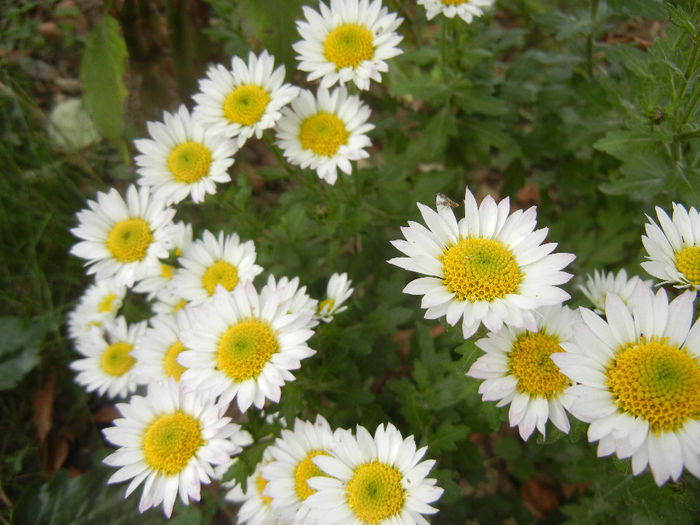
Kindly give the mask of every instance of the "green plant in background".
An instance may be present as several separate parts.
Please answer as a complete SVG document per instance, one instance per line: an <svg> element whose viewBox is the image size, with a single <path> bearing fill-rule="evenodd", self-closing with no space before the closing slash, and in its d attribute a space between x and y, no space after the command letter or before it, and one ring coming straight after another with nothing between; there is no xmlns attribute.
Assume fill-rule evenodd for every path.
<svg viewBox="0 0 700 525"><path fill-rule="evenodd" d="M402 292L409 280L404 271L385 262L401 255L391 244L407 221L420 220L416 202L431 206L438 195L437 211L422 213L428 229L436 228L432 215L464 217L464 187L480 201L509 196L513 209L537 205L537 223L560 253L577 255L567 269L575 278L556 282L576 307L611 290L644 311L646 299L632 299L626 277L640 274L640 261L658 279L696 288L692 209L697 204L700 9L691 2L662 3L655 0L570 2L522 1L486 8L470 22L436 13L438 2L384 2L404 20L397 29L386 18L381 29L401 34L400 55L386 58L380 84L347 81L349 107L371 109L350 169L343 162L331 186L315 174L320 162L288 163L310 147L319 158L331 146L321 130L350 125L336 107L327 106L318 128L301 130L313 112L300 119L284 109L290 140L300 137L295 155L269 125L250 132L201 203L187 199L177 204L176 219L192 225L175 233L155 280L138 283L142 293L107 287L94 293L105 317L84 317L86 300L76 301L88 284L76 258L65 255L77 241L68 233L85 201L115 185L120 191L154 167L135 157L148 155L160 141L149 125L152 145L136 127L184 103L205 80L224 81L203 71L193 30L183 31L182 20L208 20L209 61L228 69L232 55L244 62L266 50L287 69L284 81L307 89L306 108L321 98L308 68L299 73L294 55L303 55L294 21L311 20L304 2L179 2L177 14L155 2L116 4L110 12L85 12L92 29L80 28L73 10L71 36L58 44L36 38L36 17L56 6L31 1L5 13L0 99L3 117L1 156L9 176L1 178L0 229L4 247L2 325L7 336L0 351L3 427L2 499L15 523L162 522L159 510L137 514L136 495L123 499L123 488L104 484L110 475L100 463L110 452L98 432L118 417L106 399L82 393L68 367L79 358L62 328L67 315L93 324L120 312L133 325L152 316L151 309L176 307L182 297L152 298L172 271L179 292L187 290L181 260L198 261L205 248L223 258L224 236L237 254L251 243L256 287L295 298L294 311L265 316L271 322L306 311L307 325L292 338L316 352L293 367L294 382L256 387L265 395L238 391L230 395L244 413L228 411L240 427L237 460L216 475L237 483L235 507L216 483L203 487L199 506L175 503L171 522L217 523L269 509L256 491L279 467L280 452L302 427L353 430L342 436L346 447L391 439L405 450L412 438L436 463L424 484L422 500L440 511L428 519L435 523L555 522L582 523L693 523L698 510L697 450L684 448L681 478L676 461L665 477L654 456L648 460L659 487L637 459L599 458L587 439L601 436L599 452L612 453L609 438L570 416L568 425L550 408L551 425L531 416L514 419L514 400L508 409L482 400L484 359L509 337L525 348L539 336L519 334L515 313L497 336L482 328L472 337L453 327L455 311L442 320L424 320L418 299ZM79 134L47 115L56 102L35 92L55 80L36 80L36 63L80 48L82 97L92 119ZM168 323L151 322L149 344L137 356L160 346L184 357L171 362L203 368L202 329L228 307ZM138 82L148 47L165 34L179 35L171 53L177 79L163 85L161 107ZM179 112L163 118L171 128L182 126L188 144L178 161L181 179L200 172L202 134ZM539 333L576 354L591 345L544 324ZM646 227L646 253L641 241L646 213L657 206L670 211L674 201L686 206ZM666 285L672 311L690 317L691 298ZM578 288L587 272L626 269L625 277L590 280L583 295ZM686 357L675 382L693 381L698 356ZM318 311L329 299L348 308L327 322ZM491 267L486 252L467 254L474 271ZM337 469L331 462L308 460L309 473ZM333 273L347 274L355 291L346 298L350 283L327 285ZM607 316L611 326L629 313L617 302ZM118 337L111 331L89 345L115 347ZM587 312L583 321L595 332L604 321ZM133 28L142 22L154 30L136 39ZM386 497L387 509L402 509L401 497ZM674 334L646 328L672 346ZM322 489L314 499L344 509L342 501L326 500ZM189 357L174 344L183 329ZM667 427L642 411L656 433ZM557 356L554 361L574 380L580 380ZM691 396L685 418L698 420ZM367 522L379 522L383 514L359 514ZM265 495L279 495L280 484L271 482ZM94 128L110 143L94 144ZM82 108L69 119L85 121ZM309 423L320 413L328 423ZM241 259L226 263L238 272Z"/></svg>

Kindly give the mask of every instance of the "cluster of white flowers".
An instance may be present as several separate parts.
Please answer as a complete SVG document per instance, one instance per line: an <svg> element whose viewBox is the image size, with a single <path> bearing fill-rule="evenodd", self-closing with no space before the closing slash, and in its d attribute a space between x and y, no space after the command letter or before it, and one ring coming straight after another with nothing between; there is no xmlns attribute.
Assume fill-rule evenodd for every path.
<svg viewBox="0 0 700 525"><path fill-rule="evenodd" d="M279 524L342 524L387 523L422 524L427 523L423 515L438 512L431 504L441 497L443 490L436 486L436 479L426 477L434 465L435 460L422 460L428 447L417 449L413 436L406 438L391 424L380 425L373 436L363 426L358 426L355 433L342 429L333 430L324 418L318 415L314 423L296 419L293 430L282 430L280 437L266 449L262 461L247 482L246 490L237 484L228 492L226 498L242 504L238 514L239 523L247 523L251 525Z"/></svg>
<svg viewBox="0 0 700 525"><path fill-rule="evenodd" d="M265 270L256 263L256 248L252 240L242 240L236 232L202 230L198 237L191 224L174 221L178 205L186 199L199 204L231 179L229 172L238 151L251 139L273 131L276 145L290 163L315 170L320 178L333 185L338 169L350 175L352 162L369 156L370 109L343 85L351 81L364 91L388 69L386 60L399 54L401 37L395 32L402 20L382 7L381 0L332 0L330 7L320 3L320 13L305 7L306 22L297 22L303 40L295 44L300 70L309 73L308 80L322 79L317 93L285 83L285 71L267 51L232 58L230 68L215 64L200 81L192 111L183 105L174 113L164 112L161 122L147 122L148 138L135 140L137 181L122 196L115 188L97 194L77 216L78 224L71 232L79 239L70 252L86 261L87 272L96 278L69 316L68 329L80 358L71 363L77 382L89 392L129 402L118 405L122 416L104 436L120 448L105 461L121 469L110 478L110 484L131 479L127 494L143 483L140 511L162 504L166 516L170 516L178 492L183 502L199 498L200 485L214 477L214 467L225 468L249 438L225 415L234 399L239 413L279 401L284 383L294 380L293 371L316 352L308 344L320 322L327 323L344 310L353 290L347 274L333 274L327 282L326 296L314 300L297 278L267 276L267 283L258 288L254 280ZM120 309L130 294L143 294L153 314L147 321L130 322Z"/></svg>
<svg viewBox="0 0 700 525"><path fill-rule="evenodd" d="M517 427L524 441L537 429L544 437L548 419L562 432L569 433L570 425L567 412L589 425L588 441L598 442L598 456L616 453L619 458L632 458L633 473L639 474L649 466L657 485L679 478L684 468L700 478L700 322L692 323L695 291L686 291L670 302L664 289L654 293L650 282L620 271L617 275L596 271L581 289L597 311L584 308L575 311L562 304L570 296L557 287L573 277L561 270L575 259L572 254L552 254L556 244L542 244L549 230L535 230L535 209L511 211L508 198L498 203L487 195L479 206L468 188L464 202L465 217L458 221L439 195L437 210L418 204L427 227L414 222L402 229L405 239L392 242L405 256L388 261L396 266L425 275L408 283L403 292L424 296L421 304L430 320L444 316L451 326L461 319L464 338L472 337L482 323L489 333L475 342L485 353L473 363L466 376L482 380L478 390L484 401L497 401L499 406L509 405L509 424ZM652 275L680 288L700 288L700 213L674 203L673 219L657 207L660 228L651 218L642 240L650 258L641 265Z"/></svg>

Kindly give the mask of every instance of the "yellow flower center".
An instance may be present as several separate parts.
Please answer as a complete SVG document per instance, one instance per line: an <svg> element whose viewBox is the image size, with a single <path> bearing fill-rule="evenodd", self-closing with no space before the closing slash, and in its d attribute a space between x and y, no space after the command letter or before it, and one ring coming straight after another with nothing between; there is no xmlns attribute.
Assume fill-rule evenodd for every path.
<svg viewBox="0 0 700 525"><path fill-rule="evenodd" d="M224 116L232 123L237 123L243 125L252 125L259 121L263 114L270 100L270 95L265 89L257 85L240 85L233 90L226 98L223 105Z"/></svg>
<svg viewBox="0 0 700 525"><path fill-rule="evenodd" d="M118 298L116 294L112 293L109 293L101 300L98 306L98 311L102 313L110 313L112 312L117 308L115 303Z"/></svg>
<svg viewBox="0 0 700 525"><path fill-rule="evenodd" d="M524 275L520 270L511 251L503 245L500 241L480 238L466 238L445 249L440 257L444 277L443 282L448 291L455 294L460 301L492 301L497 298L501 298L516 291Z"/></svg>
<svg viewBox="0 0 700 525"><path fill-rule="evenodd" d="M238 282L237 268L229 263L224 261L217 261L205 271L202 279L202 283L207 292L212 296L216 290L216 286L220 284L228 291L230 291L234 289Z"/></svg>
<svg viewBox="0 0 700 525"><path fill-rule="evenodd" d="M348 133L342 120L335 115L325 112L321 112L313 116L306 118L301 124L299 134L299 138L302 148L309 150L320 156L333 156L337 151L340 146L347 143Z"/></svg>
<svg viewBox="0 0 700 525"><path fill-rule="evenodd" d="M177 362L177 356L182 352L186 350L186 347L179 341L177 341L166 350L164 358L164 367L166 375L173 378L177 381L179 381L180 377L185 370L185 368Z"/></svg>
<svg viewBox="0 0 700 525"><path fill-rule="evenodd" d="M327 298L320 303L318 307L318 311L321 312L328 312L332 311L334 304L334 300L331 298Z"/></svg>
<svg viewBox="0 0 700 525"><path fill-rule="evenodd" d="M169 170L172 174L175 181L185 184L193 184L209 174L210 167L212 160L211 152L207 147L200 143L192 141L187 141L176 146L171 152L168 157L167 165Z"/></svg>
<svg viewBox="0 0 700 525"><path fill-rule="evenodd" d="M161 263L161 271L160 273L162 278L170 280L173 276L174 271L174 267L168 264L163 263L162 265Z"/></svg>
<svg viewBox="0 0 700 525"><path fill-rule="evenodd" d="M347 67L356 67L363 61L372 59L374 52L372 33L364 27L354 24L343 24L330 31L324 42L324 55L327 60L335 64L337 70Z"/></svg>
<svg viewBox="0 0 700 525"><path fill-rule="evenodd" d="M558 367L552 360L550 356L555 353L564 351L556 338L543 332L534 333L526 332L517 337L508 355L508 371L518 379L518 389L522 392L534 396L549 398L558 395L571 384L568 378L560 372Z"/></svg>
<svg viewBox="0 0 700 525"><path fill-rule="evenodd" d="M236 382L241 382L258 376L273 354L279 351L278 341L275 334L267 323L255 318L240 321L229 327L220 339L218 347L217 367Z"/></svg>
<svg viewBox="0 0 700 525"><path fill-rule="evenodd" d="M459 5L464 3L468 1L469 0L441 0L441 3L444 5Z"/></svg>
<svg viewBox="0 0 700 525"><path fill-rule="evenodd" d="M100 360L100 364L103 370L109 375L117 377L121 376L130 370L135 363L135 359L130 355L133 345L126 342L118 342L108 346L102 354Z"/></svg>
<svg viewBox="0 0 700 525"><path fill-rule="evenodd" d="M263 491L266 486L268 482L261 474L258 474L256 482L257 489L262 500L265 506L269 506L272 500L272 498L263 495Z"/></svg>
<svg viewBox="0 0 700 525"><path fill-rule="evenodd" d="M325 476L325 473L313 463L312 459L319 455L328 455L324 452L319 450L311 450L302 461L300 461L294 471L294 484L296 496L302 501L303 501L316 492L316 491L309 486L307 482L310 478L320 476Z"/></svg>
<svg viewBox="0 0 700 525"><path fill-rule="evenodd" d="M649 341L642 337L641 342L622 347L610 361L606 368L608 379L607 384L619 409L649 421L650 428L656 432L663 430L672 431L682 426L687 420L700 418L700 360L696 357L692 357L683 349L671 346L662 341Z"/></svg>
<svg viewBox="0 0 700 525"><path fill-rule="evenodd" d="M677 270L687 278L690 283L696 286L700 285L700 246L689 246L683 248L681 251L676 253L676 263L675 263Z"/></svg>
<svg viewBox="0 0 700 525"><path fill-rule="evenodd" d="M360 521L376 524L387 518L399 514L404 506L406 496L401 484L402 477L397 469L376 460L375 461L358 466L346 487L346 495L348 504Z"/></svg>
<svg viewBox="0 0 700 525"><path fill-rule="evenodd" d="M145 461L149 468L156 471L165 476L172 476L181 472L204 442L199 421L190 415L183 412L178 411L173 413L157 416L148 426L144 434L142 445Z"/></svg>
<svg viewBox="0 0 700 525"><path fill-rule="evenodd" d="M180 299L173 307L173 313L176 313L187 305L187 301L184 299Z"/></svg>
<svg viewBox="0 0 700 525"><path fill-rule="evenodd" d="M106 244L108 249L114 258L123 263L128 263L143 260L149 246L153 242L153 237L148 223L144 220L140 218L130 218L116 223L108 234Z"/></svg>

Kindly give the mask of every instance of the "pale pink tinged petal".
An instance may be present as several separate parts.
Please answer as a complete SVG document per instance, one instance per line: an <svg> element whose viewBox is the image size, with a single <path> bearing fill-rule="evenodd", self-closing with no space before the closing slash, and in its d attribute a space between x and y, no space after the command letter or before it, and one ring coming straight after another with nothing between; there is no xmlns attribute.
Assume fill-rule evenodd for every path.
<svg viewBox="0 0 700 525"><path fill-rule="evenodd" d="M548 403L549 407L549 417L553 424L561 431L568 434L570 430L570 424L564 408L559 400L555 399L550 399Z"/></svg>
<svg viewBox="0 0 700 525"><path fill-rule="evenodd" d="M650 433L648 439L649 465L655 481L658 486L662 485L668 480L671 475L671 466L673 459L669 457L669 454L676 451L666 451L666 445L660 436Z"/></svg>
<svg viewBox="0 0 700 525"><path fill-rule="evenodd" d="M594 442L599 440L606 436L610 435L612 438L612 431L618 419L618 414L615 414L593 421L590 425L587 433L589 442Z"/></svg>
<svg viewBox="0 0 700 525"><path fill-rule="evenodd" d="M597 449L597 457L603 457L607 456L611 454L615 451L615 441L612 435L607 435L600 440Z"/></svg>
<svg viewBox="0 0 700 525"><path fill-rule="evenodd" d="M683 456L680 442L675 432L667 431L669 432L661 432L659 435L662 447L664 451L670 476L673 481L677 481L681 474L683 469Z"/></svg>
<svg viewBox="0 0 700 525"><path fill-rule="evenodd" d="M659 207L656 207L656 211L660 226L661 226L669 242L675 251L680 251L682 247L682 240L676 227L664 210Z"/></svg>
<svg viewBox="0 0 700 525"><path fill-rule="evenodd" d="M635 476L639 474L645 470L648 464L648 444L644 443L632 456L632 469Z"/></svg>
<svg viewBox="0 0 700 525"><path fill-rule="evenodd" d="M614 294L608 294L606 297L605 311L610 329L619 346L636 340L637 338L635 331L634 321L630 312L625 304L620 297Z"/></svg>
<svg viewBox="0 0 700 525"><path fill-rule="evenodd" d="M519 433L521 437L526 442L532 434L534 430L536 424L537 414L537 409L535 401L531 400L527 407L527 409L520 422L518 426Z"/></svg>
<svg viewBox="0 0 700 525"><path fill-rule="evenodd" d="M687 336L691 326L693 314L693 303L697 293L686 291L671 302L669 306L669 316L664 335L669 338L670 343L677 346L681 346L685 340Z"/></svg>

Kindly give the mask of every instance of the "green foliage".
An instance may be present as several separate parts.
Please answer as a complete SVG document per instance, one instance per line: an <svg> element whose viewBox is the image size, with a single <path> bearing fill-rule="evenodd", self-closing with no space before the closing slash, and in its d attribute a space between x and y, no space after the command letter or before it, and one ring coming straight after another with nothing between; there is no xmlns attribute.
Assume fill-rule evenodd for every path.
<svg viewBox="0 0 700 525"><path fill-rule="evenodd" d="M50 319L38 319L27 323L23 318L15 317L0 317L0 331L3 335L0 341L0 391L14 388L26 374L34 368L38 362L41 347L41 343L50 327Z"/></svg>
<svg viewBox="0 0 700 525"><path fill-rule="evenodd" d="M80 78L83 84L85 104L101 134L122 149L126 148L122 138L124 123L124 110L123 105L126 94L126 88L124 83L125 63L127 56L126 44L121 36L118 21L109 15L104 15L100 21L91 31L87 38L80 66Z"/></svg>
<svg viewBox="0 0 700 525"><path fill-rule="evenodd" d="M28 488L17 503L12 516L13 523L17 525L92 525L96 523L107 523L115 525L125 525L137 522L147 524L164 522L162 515L156 510L152 510L143 515L139 514L135 500L137 495L124 499L123 494L124 488L120 486L107 485L107 480L112 472L104 467L99 467L72 479L64 470L57 471L47 483L36 483ZM174 523L196 523L200 512L195 508L185 508L182 515L175 514Z"/></svg>
<svg viewBox="0 0 700 525"><path fill-rule="evenodd" d="M415 202L433 205L438 192L460 203L466 185L480 197L488 193L509 196L514 207L538 206L538 223L560 250L578 255L569 270L577 276L565 289L583 304L574 286L592 269L626 269L640 275L644 214L657 205L669 210L672 200L697 207L699 190L700 8L692 2L664 3L656 0L558 1L518 0L467 25L458 20L425 20L423 8L409 2L384 2L404 16L402 54L390 61L382 83L359 95L372 109L371 156L329 187L312 172L287 165L269 132L259 142L252 139L237 154L230 185L223 185L202 205L180 204L177 219L191 221L197 235L204 228L234 232L254 242L264 275L297 277L315 299L323 296L329 274L347 271L355 288L347 311L317 328L309 345L317 351L283 388L281 402L236 418L253 439L223 476L243 487L281 428L322 413L335 429L392 422L438 462L431 474L445 490L433 523L654 523L692 523L698 511L699 482L689 474L659 489L648 472L634 478L628 460L596 457L595 446L587 443L587 425L572 419L568 436L549 424L546 437L534 436L526 443L508 425L508 408L482 401L478 381L464 375L482 353L473 342L484 333L465 341L459 328L424 319L418 298L401 293L412 276L385 262L399 254L389 241L400 238L399 227L420 217ZM31 99L32 81L16 67L1 76L2 162L9 167L10 177L0 177L0 230L6 263L1 266L3 310L0 320L0 385L18 404L37 395L26 383L40 385L53 366L63 366L76 355L55 328L87 282L79 262L65 255L74 241L68 232L86 199L114 184L122 188L134 180L134 171L104 144L90 150L70 147L56 153L46 134L48 108ZM95 445L76 437L66 464L88 471L72 479L61 469L47 481L39 466L25 479L11 484L15 523L162 523L158 509L138 516L135 495L123 500L124 486L106 486L109 469L87 467L81 453ZM302 1L209 1L211 61L229 64L230 56L268 49L287 69L287 80L314 90L297 71L291 44L300 38L293 22L302 18ZM97 127L129 159L124 135L134 133L135 116L124 112L128 59L119 24L107 13L87 35L80 69L85 103ZM8 48L32 47L34 22L26 19L36 2L4 11ZM176 507L175 523L211 523L224 518L222 491L213 489L200 507ZM2 446L10 449L23 431L29 444L6 453L3 472L18 474L36 453L35 430L29 422ZM557 504L543 511L526 493L533 486L550 492ZM144 302L130 299L124 311L132 320L144 315ZM96 412L104 401L81 398L83 412ZM57 398L64 399L71 385L58 385ZM139 98L138 85L129 84L129 97Z"/></svg>

